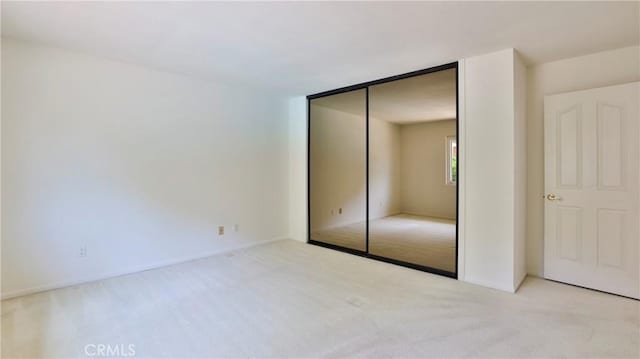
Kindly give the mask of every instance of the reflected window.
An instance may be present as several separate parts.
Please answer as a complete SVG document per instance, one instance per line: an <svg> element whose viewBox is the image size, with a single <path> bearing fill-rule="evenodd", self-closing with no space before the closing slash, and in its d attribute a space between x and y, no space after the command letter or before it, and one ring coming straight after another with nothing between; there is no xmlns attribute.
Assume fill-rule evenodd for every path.
<svg viewBox="0 0 640 359"><path fill-rule="evenodd" d="M447 184L454 185L457 183L457 139L455 136L447 137L447 157L446 161L447 165L447 176L446 180Z"/></svg>

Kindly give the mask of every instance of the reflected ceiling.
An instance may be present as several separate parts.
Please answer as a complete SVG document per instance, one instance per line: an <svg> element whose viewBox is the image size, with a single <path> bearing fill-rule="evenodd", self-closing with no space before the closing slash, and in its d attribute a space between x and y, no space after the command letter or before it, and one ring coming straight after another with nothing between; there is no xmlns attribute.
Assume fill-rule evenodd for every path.
<svg viewBox="0 0 640 359"><path fill-rule="evenodd" d="M456 118L456 77L455 68L428 74L385 83L369 87L370 117L398 124L405 124L452 119ZM331 108L335 110L361 115L364 111L361 91L352 91L351 92L315 99L311 104Z"/></svg>

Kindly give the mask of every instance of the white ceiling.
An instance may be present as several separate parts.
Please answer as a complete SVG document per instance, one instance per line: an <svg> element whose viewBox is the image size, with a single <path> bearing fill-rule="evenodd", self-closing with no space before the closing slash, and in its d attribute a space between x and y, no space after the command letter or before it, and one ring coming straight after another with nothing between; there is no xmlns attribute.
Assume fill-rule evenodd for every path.
<svg viewBox="0 0 640 359"><path fill-rule="evenodd" d="M455 68L428 74L385 83L369 87L369 109L371 117L400 125L456 118L456 85ZM312 100L312 104L361 116L365 116L366 96L364 89L320 98Z"/></svg>
<svg viewBox="0 0 640 359"><path fill-rule="evenodd" d="M267 88L289 95L303 95L428 67L509 47L517 48L529 63L538 63L637 44L639 40L639 2L382 2L119 2L14 2L2 1L2 35L70 49L123 61L215 80L222 79Z"/></svg>

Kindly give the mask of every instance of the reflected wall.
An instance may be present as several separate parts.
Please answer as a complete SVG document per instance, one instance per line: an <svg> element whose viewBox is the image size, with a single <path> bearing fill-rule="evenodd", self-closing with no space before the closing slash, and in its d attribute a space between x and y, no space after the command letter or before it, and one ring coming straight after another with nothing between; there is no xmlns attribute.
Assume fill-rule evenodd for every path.
<svg viewBox="0 0 640 359"><path fill-rule="evenodd" d="M362 251L366 251L366 90L362 89L311 100L309 124L310 128L309 158L310 202L310 239L316 241Z"/></svg>

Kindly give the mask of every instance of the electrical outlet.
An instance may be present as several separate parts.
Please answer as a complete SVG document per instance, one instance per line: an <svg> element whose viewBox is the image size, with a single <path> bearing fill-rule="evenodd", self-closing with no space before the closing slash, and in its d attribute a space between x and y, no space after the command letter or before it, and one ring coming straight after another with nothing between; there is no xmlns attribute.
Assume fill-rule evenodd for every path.
<svg viewBox="0 0 640 359"><path fill-rule="evenodd" d="M239 226L240 225L236 224L234 226L234 232L239 232Z"/></svg>
<svg viewBox="0 0 640 359"><path fill-rule="evenodd" d="M218 230L218 234L220 235L224 235L224 226L219 226Z"/></svg>
<svg viewBox="0 0 640 359"><path fill-rule="evenodd" d="M86 245L82 245L79 249L79 257L86 257L87 255L87 249Z"/></svg>
<svg viewBox="0 0 640 359"><path fill-rule="evenodd" d="M338 213L341 214L342 214L342 208L339 208Z"/></svg>
<svg viewBox="0 0 640 359"><path fill-rule="evenodd" d="M332 216L333 215L334 215L335 212L332 208L330 212Z"/></svg>

